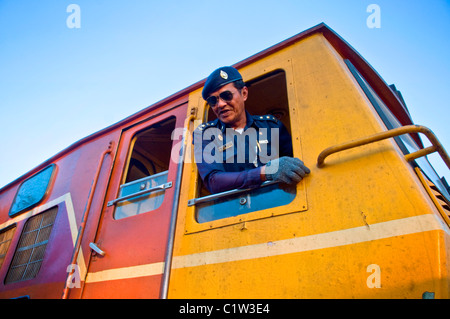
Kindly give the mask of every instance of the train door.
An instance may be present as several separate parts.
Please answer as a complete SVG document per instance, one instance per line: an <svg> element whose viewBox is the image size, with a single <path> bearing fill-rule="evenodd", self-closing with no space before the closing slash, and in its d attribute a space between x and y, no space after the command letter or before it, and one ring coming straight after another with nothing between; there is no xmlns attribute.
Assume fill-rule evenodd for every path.
<svg viewBox="0 0 450 319"><path fill-rule="evenodd" d="M182 128L186 115L187 103L178 106L168 107L157 115L124 130L120 142L95 241L90 244L92 254L81 298L159 298L173 202L177 169L176 156L173 146L177 141L172 136L175 128Z"/></svg>

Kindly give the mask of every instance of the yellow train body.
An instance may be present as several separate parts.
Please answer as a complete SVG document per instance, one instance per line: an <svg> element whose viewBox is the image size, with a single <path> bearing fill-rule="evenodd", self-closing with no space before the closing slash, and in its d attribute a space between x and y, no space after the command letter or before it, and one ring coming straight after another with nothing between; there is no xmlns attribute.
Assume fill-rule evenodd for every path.
<svg viewBox="0 0 450 319"><path fill-rule="evenodd" d="M174 261L168 297L175 298L419 298L426 292L435 293L436 297L449 298L449 254L450 234L448 225L431 200L414 169L406 161L393 140L388 140L347 151L331 157L322 169L316 166L317 155L327 147L386 130L384 125L341 57L321 33L301 41L240 70L245 79L252 79L265 72L283 69L286 75L294 153L311 168L311 173L298 187L297 198L287 205L202 224L195 222L195 208L180 209L175 240ZM196 197L198 178L194 164L186 164L182 181L190 184L188 193L184 191L180 199L181 207L186 207L187 200ZM201 114L207 111L198 90L190 94L189 107L198 109Z"/></svg>

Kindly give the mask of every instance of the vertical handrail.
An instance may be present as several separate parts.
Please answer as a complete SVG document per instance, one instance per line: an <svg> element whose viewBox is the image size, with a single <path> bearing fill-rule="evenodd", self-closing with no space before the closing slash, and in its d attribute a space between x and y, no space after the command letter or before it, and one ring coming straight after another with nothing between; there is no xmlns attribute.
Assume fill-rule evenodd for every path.
<svg viewBox="0 0 450 319"><path fill-rule="evenodd" d="M189 131L189 126L191 121L195 120L195 109L191 109L191 115L185 120L184 131L182 137L181 148L179 154L177 169L177 173L175 182L175 186L172 210L169 229L168 240L166 251L163 274L163 277L161 285L160 298L163 299L167 299L168 293L168 288L170 276L172 262L177 216L179 201L181 186L181 180L182 176L185 153L187 144L187 138Z"/></svg>
<svg viewBox="0 0 450 319"><path fill-rule="evenodd" d="M88 218L90 209L92 203L100 173L106 155L112 152L113 141L110 141L108 147L102 154L99 162L97 168L96 172L90 191L85 210L80 224L76 241L73 252L72 259L70 264L73 265L77 263L78 258L82 240L86 226L86 222ZM67 299L69 294L69 289L68 281L72 274L72 270L69 271L66 279L62 297L62 299Z"/></svg>

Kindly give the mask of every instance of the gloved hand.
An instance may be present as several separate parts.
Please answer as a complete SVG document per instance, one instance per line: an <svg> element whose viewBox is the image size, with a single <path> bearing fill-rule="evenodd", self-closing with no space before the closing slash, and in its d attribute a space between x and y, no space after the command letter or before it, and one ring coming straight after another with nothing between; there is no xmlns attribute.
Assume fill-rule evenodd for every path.
<svg viewBox="0 0 450 319"><path fill-rule="evenodd" d="M265 175L267 180L280 182L290 184L295 184L301 181L311 171L304 164L301 160L297 158L287 157L282 157L268 162L265 167Z"/></svg>

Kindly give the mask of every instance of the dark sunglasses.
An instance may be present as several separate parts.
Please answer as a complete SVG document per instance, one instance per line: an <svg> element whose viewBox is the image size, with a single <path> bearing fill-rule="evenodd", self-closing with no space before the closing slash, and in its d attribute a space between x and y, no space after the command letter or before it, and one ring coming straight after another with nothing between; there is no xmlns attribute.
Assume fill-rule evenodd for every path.
<svg viewBox="0 0 450 319"><path fill-rule="evenodd" d="M233 94L232 92L227 90L227 91L222 92L217 96L211 96L206 99L207 103L211 106L209 107L215 107L219 101L219 98L223 100L225 102L230 102L233 98Z"/></svg>

